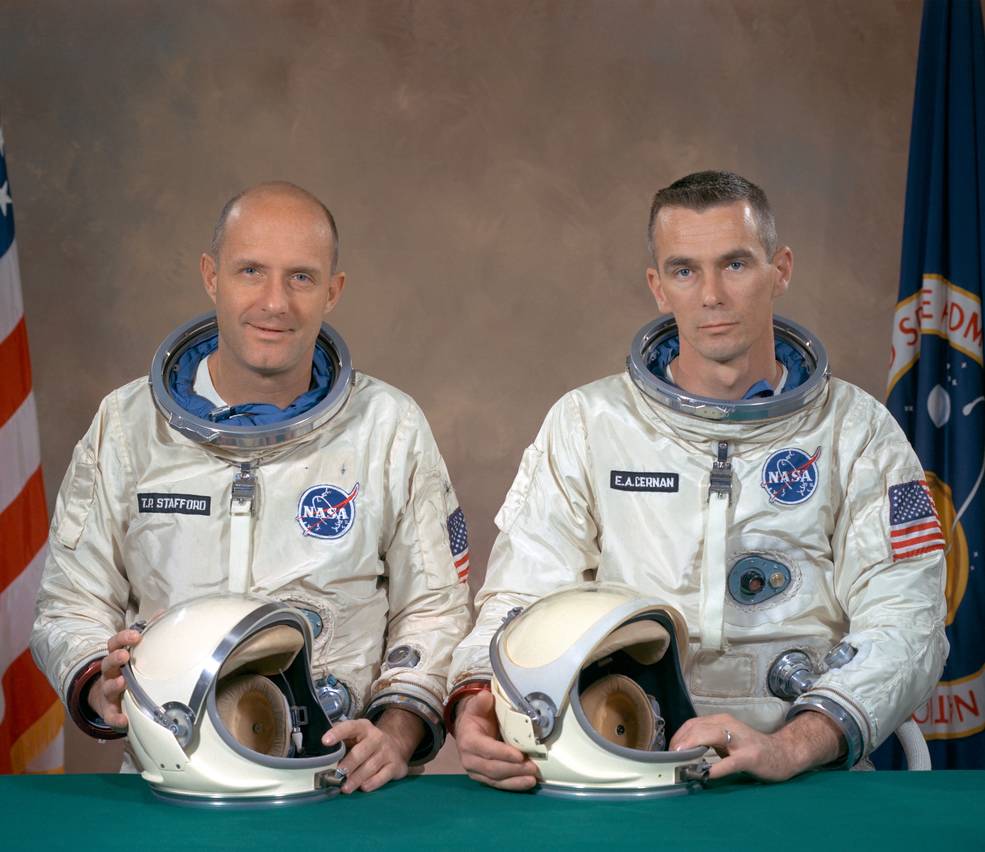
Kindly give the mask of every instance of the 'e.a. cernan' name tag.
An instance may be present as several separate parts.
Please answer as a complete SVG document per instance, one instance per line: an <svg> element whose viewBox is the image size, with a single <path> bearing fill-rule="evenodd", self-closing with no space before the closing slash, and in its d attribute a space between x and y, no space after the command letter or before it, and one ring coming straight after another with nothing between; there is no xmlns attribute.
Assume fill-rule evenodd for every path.
<svg viewBox="0 0 985 852"><path fill-rule="evenodd" d="M210 515L211 497L199 495L168 493L138 493L138 509L140 513L163 513L197 515Z"/></svg>
<svg viewBox="0 0 985 852"><path fill-rule="evenodd" d="M653 492L679 492L679 474L671 472L645 472L612 470L610 474L610 487L615 490Z"/></svg>

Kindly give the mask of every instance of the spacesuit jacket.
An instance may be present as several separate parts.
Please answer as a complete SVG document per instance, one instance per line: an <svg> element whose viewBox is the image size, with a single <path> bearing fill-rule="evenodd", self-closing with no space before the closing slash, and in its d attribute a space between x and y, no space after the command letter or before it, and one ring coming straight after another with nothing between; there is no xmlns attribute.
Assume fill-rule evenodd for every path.
<svg viewBox="0 0 985 852"><path fill-rule="evenodd" d="M348 400L336 415L312 432L275 447L247 452L205 448L172 429L155 408L147 379L134 381L105 397L87 434L79 441L57 498L31 644L34 657L63 699L75 675L92 660L104 656L109 635L189 598L227 590L231 486L242 462L255 462L257 483L250 591L298 606L317 627L311 660L315 679L332 674L349 688L355 716L383 689L402 691L422 700L440 715L451 652L471 625L467 587L457 572L449 546L449 517L460 510L446 469L423 413L407 395L367 375L357 374ZM393 648L401 648L395 659L417 664L388 667L384 659Z"/></svg>
<svg viewBox="0 0 985 852"><path fill-rule="evenodd" d="M861 730L864 754L877 746L926 698L940 674L948 647L944 634L944 562L941 550L902 556L893 552L890 509L923 493L923 470L903 434L882 405L855 386L833 379L813 401L788 416L747 423L715 422L674 410L648 398L622 373L567 393L550 411L533 445L524 452L517 476L495 521L500 531L492 551L485 582L476 599L477 625L454 654L449 686L490 676L487 645L506 613L568 583L590 580L623 582L682 611L690 627L687 682L698 714L728 712L762 731L781 727L790 705L770 694L766 679L771 662L789 649L805 650L816 664L843 638L858 650L851 663L824 673L809 692L847 708ZM758 604L739 603L723 584L708 593L723 611L720 643L702 637L702 562L709 507L709 476L723 441L733 469L732 489L720 551L730 567L750 555L776 566L775 581L783 590Z"/></svg>

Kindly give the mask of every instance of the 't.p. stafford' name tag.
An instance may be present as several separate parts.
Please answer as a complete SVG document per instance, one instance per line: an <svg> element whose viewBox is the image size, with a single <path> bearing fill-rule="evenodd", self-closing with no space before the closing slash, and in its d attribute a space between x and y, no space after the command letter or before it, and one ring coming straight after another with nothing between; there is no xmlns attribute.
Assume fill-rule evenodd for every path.
<svg viewBox="0 0 985 852"><path fill-rule="evenodd" d="M199 515L210 516L211 496L167 493L137 493L139 513L161 513Z"/></svg>
<svg viewBox="0 0 985 852"><path fill-rule="evenodd" d="M612 470L610 474L610 487L615 490L653 492L679 492L679 474L671 472L645 472Z"/></svg>

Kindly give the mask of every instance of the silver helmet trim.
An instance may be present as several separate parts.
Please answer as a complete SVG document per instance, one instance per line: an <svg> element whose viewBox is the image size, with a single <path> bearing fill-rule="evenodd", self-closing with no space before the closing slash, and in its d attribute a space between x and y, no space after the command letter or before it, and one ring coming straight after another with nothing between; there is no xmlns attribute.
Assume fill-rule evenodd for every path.
<svg viewBox="0 0 985 852"><path fill-rule="evenodd" d="M333 778L334 770L316 774L316 783L321 784L319 788L303 794L295 793L264 796L238 796L233 798L224 793L213 794L201 793L180 793L151 785L151 792L157 798L170 804L197 809L237 810L265 809L275 806L289 806L324 800L339 794L342 782Z"/></svg>
<svg viewBox="0 0 985 852"><path fill-rule="evenodd" d="M784 416L799 410L815 399L824 389L830 377L830 370L827 352L818 338L807 329L793 321L774 315L774 335L798 350L811 367L811 374L805 382L796 388L771 397L746 400L721 400L690 394L653 374L648 367L649 356L653 349L677 333L677 323L672 315L663 315L643 326L633 339L627 361L627 369L635 385L649 398L676 411L708 420L731 422L761 421Z"/></svg>
<svg viewBox="0 0 985 852"><path fill-rule="evenodd" d="M617 789L587 785L570 786L547 782L543 782L534 787L530 793L551 798L582 799L600 801L631 801L635 800L663 798L689 794L700 790L702 781L697 780L697 772L694 779L659 787L634 789L633 788ZM676 753L679 758L689 752ZM704 753L707 749L701 748L700 753ZM707 775L707 767L703 772Z"/></svg>
<svg viewBox="0 0 985 852"><path fill-rule="evenodd" d="M318 337L332 362L335 374L332 386L323 400L303 414L275 424L256 426L240 426L218 423L193 415L180 406L172 395L166 378L175 363L189 348L218 333L218 327L215 312L201 315L180 326L165 338L153 357L149 377L153 400L158 410L172 428L195 442L219 447L250 450L278 445L308 434L331 419L344 405L351 391L354 375L349 350L340 334L326 323L322 324Z"/></svg>

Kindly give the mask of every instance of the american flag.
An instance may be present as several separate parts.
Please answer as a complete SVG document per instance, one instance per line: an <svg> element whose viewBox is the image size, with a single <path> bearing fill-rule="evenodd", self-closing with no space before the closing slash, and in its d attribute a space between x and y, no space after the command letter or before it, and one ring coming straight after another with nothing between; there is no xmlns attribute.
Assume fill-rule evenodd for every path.
<svg viewBox="0 0 985 852"><path fill-rule="evenodd" d="M32 659L28 647L36 595L47 550L47 514L41 467L39 439L15 241L13 208L7 176L3 134L0 128L0 679L0 773L61 772L63 758L61 730L64 716L61 703Z"/></svg>
<svg viewBox="0 0 985 852"><path fill-rule="evenodd" d="M915 480L889 487L890 519L890 539L894 561L945 549L945 541L931 494L925 480Z"/></svg>
<svg viewBox="0 0 985 852"><path fill-rule="evenodd" d="M470 564L467 526L464 514L461 508L457 508L448 518L447 524L452 555L458 575L460 581L465 582L468 577Z"/></svg>

